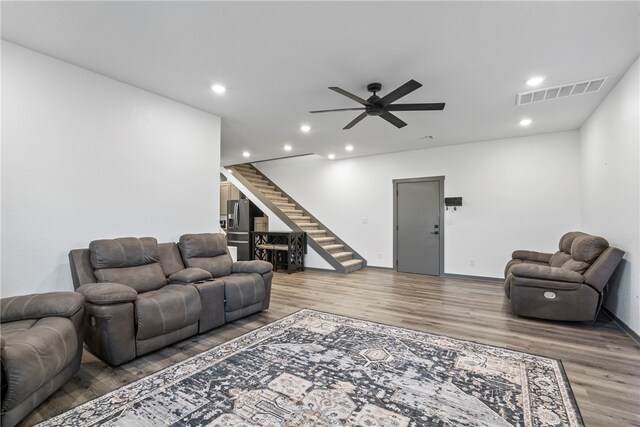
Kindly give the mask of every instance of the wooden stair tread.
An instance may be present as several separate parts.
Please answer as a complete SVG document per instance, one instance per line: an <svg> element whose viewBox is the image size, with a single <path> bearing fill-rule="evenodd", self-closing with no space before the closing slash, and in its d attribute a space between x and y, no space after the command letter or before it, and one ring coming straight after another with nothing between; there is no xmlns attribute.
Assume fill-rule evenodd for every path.
<svg viewBox="0 0 640 427"><path fill-rule="evenodd" d="M341 251L343 252L339 252L331 253L331 255L335 257L335 258L351 256L353 255L353 252L347 251Z"/></svg>
<svg viewBox="0 0 640 427"><path fill-rule="evenodd" d="M362 264L363 261L359 259L351 259L353 260L348 260L341 263L344 267L350 267Z"/></svg>
<svg viewBox="0 0 640 427"><path fill-rule="evenodd" d="M290 219L297 222L298 221L304 222L311 221L311 218L307 216L293 215L288 215Z"/></svg>
<svg viewBox="0 0 640 427"><path fill-rule="evenodd" d="M313 237L311 234L311 236L316 242L321 243L331 242L335 241L335 237ZM323 246L325 245L320 245Z"/></svg>
<svg viewBox="0 0 640 427"><path fill-rule="evenodd" d="M344 248L344 245L342 244L330 244L328 245L321 245L323 248L331 253L332 250L340 250ZM327 237L326 239L331 239L335 240L336 239Z"/></svg>

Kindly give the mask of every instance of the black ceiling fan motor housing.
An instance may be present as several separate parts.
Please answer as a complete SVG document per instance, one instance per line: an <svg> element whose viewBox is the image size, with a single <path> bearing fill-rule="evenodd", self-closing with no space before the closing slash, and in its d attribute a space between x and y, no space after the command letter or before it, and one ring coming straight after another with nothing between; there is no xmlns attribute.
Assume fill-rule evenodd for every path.
<svg viewBox="0 0 640 427"><path fill-rule="evenodd" d="M371 83L367 85L367 89L369 92L373 92L374 94L377 92L381 91L382 87L383 86L379 83Z"/></svg>

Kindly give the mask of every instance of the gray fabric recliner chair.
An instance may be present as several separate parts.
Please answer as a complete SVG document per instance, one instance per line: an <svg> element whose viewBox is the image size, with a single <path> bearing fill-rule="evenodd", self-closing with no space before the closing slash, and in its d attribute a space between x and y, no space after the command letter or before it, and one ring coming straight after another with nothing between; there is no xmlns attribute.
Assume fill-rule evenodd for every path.
<svg viewBox="0 0 640 427"><path fill-rule="evenodd" d="M1 426L12 427L17 423L74 375L80 367L83 348L84 310L84 300L82 295L71 292L54 292L3 298L0 302L0 354L1 412Z"/></svg>
<svg viewBox="0 0 640 427"><path fill-rule="evenodd" d="M624 251L610 246L605 239L580 232L571 232L564 235L560 240L558 253L552 254L530 251L515 251L505 269L505 295L510 298L512 312L516 315L553 320L572 321L590 321L595 320L603 302L603 291L613 273L624 255Z"/></svg>

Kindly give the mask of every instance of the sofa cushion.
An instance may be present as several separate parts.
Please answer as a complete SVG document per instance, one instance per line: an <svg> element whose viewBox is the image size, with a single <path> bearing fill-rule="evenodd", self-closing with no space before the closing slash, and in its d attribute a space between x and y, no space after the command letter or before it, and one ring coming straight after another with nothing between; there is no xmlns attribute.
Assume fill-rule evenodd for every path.
<svg viewBox="0 0 640 427"><path fill-rule="evenodd" d="M159 256L161 265L166 276L168 277L175 273L184 269L185 267L180 252L176 243L172 242L168 243L164 243L158 244Z"/></svg>
<svg viewBox="0 0 640 427"><path fill-rule="evenodd" d="M536 265L530 264L521 264L513 267L511 270L512 275L516 278L529 278L538 279L561 282L569 282L582 283L584 279L582 275L576 272L562 268Z"/></svg>
<svg viewBox="0 0 640 427"><path fill-rule="evenodd" d="M225 237L221 234L204 233L200 234L187 234L180 237L179 246L186 267L200 268L209 272L215 278L226 276L231 274L233 261L228 251Z"/></svg>
<svg viewBox="0 0 640 427"><path fill-rule="evenodd" d="M552 255L552 256L550 260L549 261L549 266L554 267L560 267L565 263L570 260L571 260L571 255L562 251L559 251Z"/></svg>
<svg viewBox="0 0 640 427"><path fill-rule="evenodd" d="M91 262L94 269L133 267L148 264L160 262L157 239L150 237L137 238L131 237L122 238L97 240L90 242L89 248L91 255Z"/></svg>
<svg viewBox="0 0 640 427"><path fill-rule="evenodd" d="M132 287L118 283L112 283L107 282L103 283L91 283L83 285L75 291L83 295L86 301L93 304L104 305L132 302L136 299L138 294Z"/></svg>
<svg viewBox="0 0 640 427"><path fill-rule="evenodd" d="M265 293L264 281L261 275L256 273L235 273L221 279L225 285L225 296L226 298L225 311L230 312L259 302L264 299Z"/></svg>
<svg viewBox="0 0 640 427"><path fill-rule="evenodd" d="M268 273L273 270L273 265L267 261L259 260L253 260L249 261L238 261L233 263L232 270L233 273L257 273L263 275Z"/></svg>
<svg viewBox="0 0 640 427"><path fill-rule="evenodd" d="M196 257L200 258L205 257L214 257L226 254L228 253L227 243L223 234L205 233L200 234L186 234L181 236L179 240L179 245L183 258L192 258Z"/></svg>
<svg viewBox="0 0 640 427"><path fill-rule="evenodd" d="M561 266L561 268L565 269L582 274L589 268L591 264L585 262L579 261L572 259L570 259Z"/></svg>
<svg viewBox="0 0 640 427"><path fill-rule="evenodd" d="M559 249L560 251L568 254L571 253L571 249L573 241L578 237L586 235L586 234L582 232L573 231L564 234L561 238L559 242Z"/></svg>
<svg viewBox="0 0 640 427"><path fill-rule="evenodd" d="M212 278L212 274L207 271L199 268L194 268L190 267L179 271L172 274L169 278L172 282L188 283L192 283L198 281L210 279Z"/></svg>
<svg viewBox="0 0 640 427"><path fill-rule="evenodd" d="M574 260L585 262L591 264L600 256L609 245L605 239L600 237L588 235L584 235L576 238L573 242L571 248L571 255Z"/></svg>
<svg viewBox="0 0 640 427"><path fill-rule="evenodd" d="M81 310L84 305L84 299L81 295L71 292L47 292L49 293L24 295L3 298L0 308L0 323L9 322L31 318L38 318L54 316L61 317L69 317Z"/></svg>
<svg viewBox="0 0 640 427"><path fill-rule="evenodd" d="M168 285L159 290L152 291L139 295L135 302L137 322L137 339L142 340L165 334L197 322L201 313L201 303L199 294L196 288L190 285Z"/></svg>
<svg viewBox="0 0 640 427"><path fill-rule="evenodd" d="M33 319L4 323L0 327L1 332L5 342L2 361L6 368L8 388L7 393L3 395L3 412L28 398L44 384L69 365L76 355L79 345L75 328L71 320L61 317L48 317L41 319Z"/></svg>
<svg viewBox="0 0 640 427"><path fill-rule="evenodd" d="M135 267L113 268L107 268L94 271L94 274L99 282L111 282L124 284L130 286L135 289L138 293L142 293L158 289L166 285L167 281L161 266L158 262Z"/></svg>
<svg viewBox="0 0 640 427"><path fill-rule="evenodd" d="M211 274L213 278L220 278L231 274L232 270L233 261L230 254L220 256L211 258L191 258L189 261L189 267L202 269L207 271Z"/></svg>

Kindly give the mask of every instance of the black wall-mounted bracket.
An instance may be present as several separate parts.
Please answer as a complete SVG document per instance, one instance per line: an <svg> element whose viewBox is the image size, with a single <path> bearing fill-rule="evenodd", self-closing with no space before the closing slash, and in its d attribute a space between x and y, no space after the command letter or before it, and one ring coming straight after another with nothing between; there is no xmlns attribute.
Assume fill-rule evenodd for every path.
<svg viewBox="0 0 640 427"><path fill-rule="evenodd" d="M446 210L449 210L449 207L453 207L454 212L456 210L458 206L462 206L462 197L448 197L444 199Z"/></svg>

